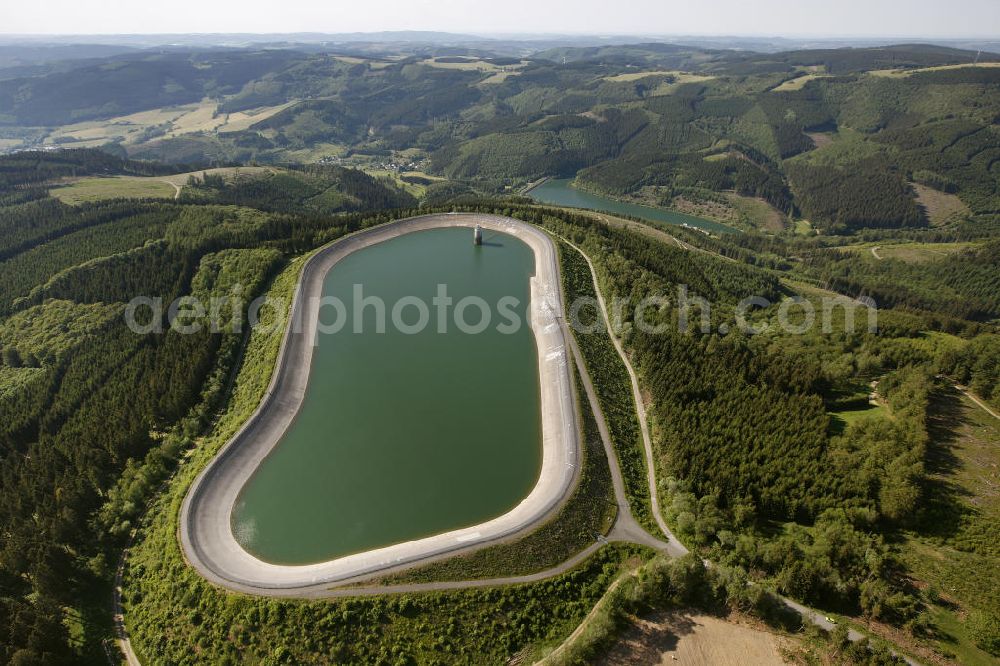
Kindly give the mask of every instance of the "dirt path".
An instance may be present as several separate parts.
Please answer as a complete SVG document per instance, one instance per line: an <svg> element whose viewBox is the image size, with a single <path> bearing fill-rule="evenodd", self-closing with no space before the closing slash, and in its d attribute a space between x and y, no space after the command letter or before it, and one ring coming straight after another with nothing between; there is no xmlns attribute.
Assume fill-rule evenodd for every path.
<svg viewBox="0 0 1000 666"><path fill-rule="evenodd" d="M1000 419L1000 413L996 412L988 405L974 394L966 387L956 383L954 387L984 410L995 418Z"/></svg>
<svg viewBox="0 0 1000 666"><path fill-rule="evenodd" d="M576 628L558 647L537 663L537 666L544 666L551 663L555 659L580 637L586 628L594 619L599 611L604 607L614 590L622 584L625 580L635 577L636 571L635 569L624 574L615 580L608 588L603 596L599 600Z"/></svg>
<svg viewBox="0 0 1000 666"><path fill-rule="evenodd" d="M121 602L123 571L127 548L123 554L116 571L113 593L113 619L115 632L117 637L115 641L128 666L142 666L132 647L124 623L124 610ZM109 651L108 655L109 660L113 657Z"/></svg>
<svg viewBox="0 0 1000 666"><path fill-rule="evenodd" d="M182 190L182 186L168 179L161 179L161 183L162 182L169 184L173 187L175 191L174 200L179 200Z"/></svg>
<svg viewBox="0 0 1000 666"><path fill-rule="evenodd" d="M879 250L881 246L873 246L870 250L875 259L880 260L884 259L883 258L882 256L878 254L878 250Z"/></svg>

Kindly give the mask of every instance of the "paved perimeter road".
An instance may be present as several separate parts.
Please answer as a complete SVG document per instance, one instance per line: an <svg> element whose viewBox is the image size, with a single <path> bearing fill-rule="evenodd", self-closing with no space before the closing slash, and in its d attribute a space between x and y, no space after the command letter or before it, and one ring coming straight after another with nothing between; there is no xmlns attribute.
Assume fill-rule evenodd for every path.
<svg viewBox="0 0 1000 666"><path fill-rule="evenodd" d="M367 229L336 241L313 256L304 267L276 367L267 394L255 413L196 479L182 504L180 534L184 555L202 576L214 583L233 590L277 596L309 595L315 588L378 573L403 565L503 540L528 529L555 514L568 497L578 474L579 438L575 396L570 373L566 331L561 322L563 308L557 250L551 238L534 225L500 216L451 214L416 217ZM243 550L231 530L231 513L241 488L282 436L294 418L305 395L317 331L323 283L329 270L341 259L358 250L413 232L446 227L470 227L470 252L472 243L471 227L479 224L486 230L507 233L525 242L535 254L535 276L531 278L531 325L537 346L541 397L543 454L540 478L528 496L510 512L482 524L311 565L293 566L266 563Z"/></svg>

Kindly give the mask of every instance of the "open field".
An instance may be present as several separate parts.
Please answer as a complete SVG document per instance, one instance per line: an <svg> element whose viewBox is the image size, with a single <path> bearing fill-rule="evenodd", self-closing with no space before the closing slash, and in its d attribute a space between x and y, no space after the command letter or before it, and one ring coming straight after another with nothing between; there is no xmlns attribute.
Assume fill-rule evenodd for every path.
<svg viewBox="0 0 1000 666"><path fill-rule="evenodd" d="M677 74L676 72L666 71L654 71L648 71L628 72L606 77L605 76L604 80L616 82L630 82L656 76L671 76Z"/></svg>
<svg viewBox="0 0 1000 666"><path fill-rule="evenodd" d="M937 226L955 222L967 217L971 212L966 204L956 195L943 192L921 184L912 184L917 196L917 201L924 209L931 224Z"/></svg>
<svg viewBox="0 0 1000 666"><path fill-rule="evenodd" d="M339 157L343 157L348 150L347 146L340 144L324 142L319 142L300 149L287 151L287 155L290 161L301 163L308 163L317 162L324 158Z"/></svg>
<svg viewBox="0 0 1000 666"><path fill-rule="evenodd" d="M436 68L469 71L492 72L500 72L506 70L516 70L523 66L522 64L508 65L497 65L493 63L482 60L471 58L461 62L456 62L442 61L436 58L429 58L421 62L421 64Z"/></svg>
<svg viewBox="0 0 1000 666"><path fill-rule="evenodd" d="M200 179L203 174L216 175L227 177L273 172L274 168L264 167L223 167L201 171L154 177L119 176L84 178L52 189L52 195L65 203L73 205L117 198L177 198L191 176Z"/></svg>
<svg viewBox="0 0 1000 666"><path fill-rule="evenodd" d="M793 91L800 90L811 81L816 79L828 77L830 75L818 74L805 74L805 75L785 81L771 90L774 92Z"/></svg>
<svg viewBox="0 0 1000 666"><path fill-rule="evenodd" d="M841 249L850 249L868 255L873 255L872 251L874 247L876 259L894 259L910 263L919 263L938 260L960 251L979 247L980 243L970 242L934 243L903 242L899 243L879 244L875 245L870 243L851 246Z"/></svg>
<svg viewBox="0 0 1000 666"><path fill-rule="evenodd" d="M699 83L714 80L714 76L696 74L681 72L672 72L675 80L672 82L663 82L653 91L652 95L662 95L671 94L678 88L683 85L690 83Z"/></svg>
<svg viewBox="0 0 1000 666"><path fill-rule="evenodd" d="M52 189L52 196L68 204L74 205L116 198L174 198L177 192L174 186L162 179L154 178L123 176L86 178L70 184Z"/></svg>
<svg viewBox="0 0 1000 666"><path fill-rule="evenodd" d="M736 623L698 612L673 611L657 613L647 618L635 619L608 654L596 663L606 666L632 664L683 664L695 666L733 666L752 664L764 666L786 664L781 652L792 644L791 640L742 622Z"/></svg>
<svg viewBox="0 0 1000 666"><path fill-rule="evenodd" d="M791 161L803 161L816 165L821 165L842 167L847 164L857 162L876 155L884 151L883 147L868 141L862 133L847 127L842 127L836 132L817 132L807 133L817 148L791 158Z"/></svg>
<svg viewBox="0 0 1000 666"><path fill-rule="evenodd" d="M775 233L783 231L788 224L787 217L763 199L745 196L734 193L725 193L726 197L739 212L741 221L749 224L757 229L768 232Z"/></svg>
<svg viewBox="0 0 1000 666"><path fill-rule="evenodd" d="M651 94L658 95L670 94L680 86L685 84L702 82L714 79L714 76L697 74L675 70L663 71L653 71L628 72L612 76L604 77L604 81L619 82L631 82L653 77L671 77L673 81L662 81Z"/></svg>
<svg viewBox="0 0 1000 666"><path fill-rule="evenodd" d="M259 108L228 114L217 114L218 102L206 99L199 103L151 110L112 118L102 121L92 121L63 126L54 131L45 140L46 145L58 144L64 147L91 147L114 141L120 141L126 144L141 143L155 135L172 137L201 132L214 132L223 133L241 131L297 103L292 101L279 105Z"/></svg>
<svg viewBox="0 0 1000 666"><path fill-rule="evenodd" d="M867 418L883 418L889 415L887 408L879 404L875 404L869 403L866 407L859 409L851 409L838 411L830 413L832 419L842 421L844 425L849 425L862 419Z"/></svg>
<svg viewBox="0 0 1000 666"><path fill-rule="evenodd" d="M933 71L951 70L976 67L987 68L1000 67L1000 62L983 62L981 63L972 63L949 65L943 65L931 67L912 69L901 69L873 70L868 72L870 76L893 78L905 78L917 73Z"/></svg>
<svg viewBox="0 0 1000 666"><path fill-rule="evenodd" d="M200 179L204 173L211 176L221 176L225 178L236 177L242 175L257 175L275 172L277 169L269 167L241 166L243 167L223 167L158 177L156 179L181 187L186 184L191 176Z"/></svg>

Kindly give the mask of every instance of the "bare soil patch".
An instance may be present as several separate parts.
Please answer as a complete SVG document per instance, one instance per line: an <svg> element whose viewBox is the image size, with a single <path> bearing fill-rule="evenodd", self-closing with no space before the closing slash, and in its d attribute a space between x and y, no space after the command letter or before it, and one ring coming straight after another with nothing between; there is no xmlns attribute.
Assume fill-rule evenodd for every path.
<svg viewBox="0 0 1000 666"><path fill-rule="evenodd" d="M787 664L781 653L792 645L792 641L763 630L739 619L731 621L696 612L672 611L658 613L642 619L636 619L606 656L598 663L607 666L649 664L667 665L680 664L695 666L739 666L750 664L763 666Z"/></svg>
<svg viewBox="0 0 1000 666"><path fill-rule="evenodd" d="M805 134L812 140L816 148L821 148L834 142L834 137L832 133L828 132L806 132Z"/></svg>

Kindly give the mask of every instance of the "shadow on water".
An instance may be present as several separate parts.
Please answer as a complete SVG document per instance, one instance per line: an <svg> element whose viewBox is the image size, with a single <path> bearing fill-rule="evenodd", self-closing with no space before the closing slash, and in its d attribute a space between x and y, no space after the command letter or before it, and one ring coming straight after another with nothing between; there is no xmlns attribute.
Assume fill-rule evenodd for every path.
<svg viewBox="0 0 1000 666"><path fill-rule="evenodd" d="M948 386L934 391L931 396L928 414L928 442L925 460L927 476L924 487L924 508L918 524L918 530L921 534L947 538L956 534L964 518L976 512L965 500L970 494L954 478L961 468L961 460L955 455L954 448L959 437L958 430L965 420L964 407L958 391L954 387Z"/></svg>
<svg viewBox="0 0 1000 666"><path fill-rule="evenodd" d="M480 246L487 247L504 247L504 243L501 243L499 239L503 237L497 234L492 234L484 233L481 240Z"/></svg>

